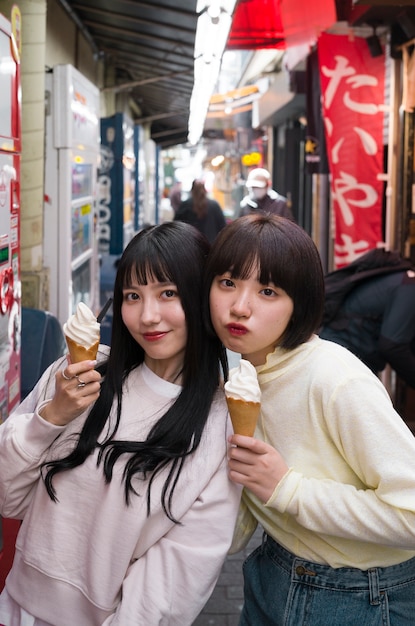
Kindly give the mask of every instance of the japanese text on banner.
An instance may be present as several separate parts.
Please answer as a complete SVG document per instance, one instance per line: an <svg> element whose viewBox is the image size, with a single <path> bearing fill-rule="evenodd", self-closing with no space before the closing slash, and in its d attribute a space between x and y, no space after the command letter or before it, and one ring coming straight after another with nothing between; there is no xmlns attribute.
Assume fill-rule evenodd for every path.
<svg viewBox="0 0 415 626"><path fill-rule="evenodd" d="M375 58L371 57L366 40L356 36L352 41L348 36L324 34L318 39L318 49L323 108L335 220L335 266L339 267L348 264L363 253L377 246L382 240L382 219L383 185L381 178L383 171L383 147L385 60L384 55Z"/></svg>

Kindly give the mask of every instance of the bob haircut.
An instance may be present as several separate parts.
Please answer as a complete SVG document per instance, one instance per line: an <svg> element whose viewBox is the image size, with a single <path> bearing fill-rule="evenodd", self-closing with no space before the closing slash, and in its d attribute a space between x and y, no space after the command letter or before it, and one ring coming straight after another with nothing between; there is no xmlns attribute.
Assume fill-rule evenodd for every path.
<svg viewBox="0 0 415 626"><path fill-rule="evenodd" d="M309 340L310 336L320 327L324 305L324 276L318 250L309 235L293 221L273 214L255 213L237 219L229 224L220 232L212 246L207 262L205 279L208 293L215 277L230 271L232 278L247 279L253 269L258 268L257 280L264 286L271 282L285 291L293 301L294 306L291 320L278 345L286 349L292 349ZM208 303L205 299L205 313L208 308Z"/></svg>

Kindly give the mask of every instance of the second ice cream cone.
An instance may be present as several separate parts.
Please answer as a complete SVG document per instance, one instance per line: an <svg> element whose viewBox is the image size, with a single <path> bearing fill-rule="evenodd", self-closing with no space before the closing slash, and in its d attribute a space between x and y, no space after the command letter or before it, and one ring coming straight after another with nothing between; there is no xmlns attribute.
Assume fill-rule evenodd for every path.
<svg viewBox="0 0 415 626"><path fill-rule="evenodd" d="M227 396L226 399L230 415L235 434L240 434L248 436L253 436L258 418L261 404L253 402L249 402Z"/></svg>
<svg viewBox="0 0 415 626"><path fill-rule="evenodd" d="M93 345L85 347L70 339L67 335L65 336L68 348L72 363L76 363L85 360L95 360L98 351L99 341L95 342Z"/></svg>

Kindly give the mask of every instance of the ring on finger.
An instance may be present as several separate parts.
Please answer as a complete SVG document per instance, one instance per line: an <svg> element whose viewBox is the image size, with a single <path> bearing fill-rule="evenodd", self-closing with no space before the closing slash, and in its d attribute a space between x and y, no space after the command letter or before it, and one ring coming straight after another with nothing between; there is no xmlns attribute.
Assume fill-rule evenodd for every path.
<svg viewBox="0 0 415 626"><path fill-rule="evenodd" d="M82 387L86 385L86 383L77 375L75 375L75 377L78 381L78 387Z"/></svg>
<svg viewBox="0 0 415 626"><path fill-rule="evenodd" d="M66 381L72 380L73 377L69 377L65 374L65 370L62 371L62 377L66 380L68 380Z"/></svg>

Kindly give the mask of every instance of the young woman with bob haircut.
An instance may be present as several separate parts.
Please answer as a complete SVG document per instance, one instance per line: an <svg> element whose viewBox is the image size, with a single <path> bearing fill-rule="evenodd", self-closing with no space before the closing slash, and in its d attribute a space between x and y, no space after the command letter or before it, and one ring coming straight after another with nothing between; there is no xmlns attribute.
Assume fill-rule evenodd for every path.
<svg viewBox="0 0 415 626"><path fill-rule="evenodd" d="M206 290L213 328L226 347L254 364L261 390L261 412L253 438L235 434L230 437L229 478L243 488L241 508L231 551L236 552L246 545L258 523L264 530L263 542L244 562L244 604L239 626L354 626L361 624L367 626L412 626L415 612L415 438L395 410L381 381L351 352L337 344L319 338L316 333L320 325L324 300L323 274L318 250L309 235L291 220L267 214L242 217L225 227L213 244L206 266Z"/></svg>

